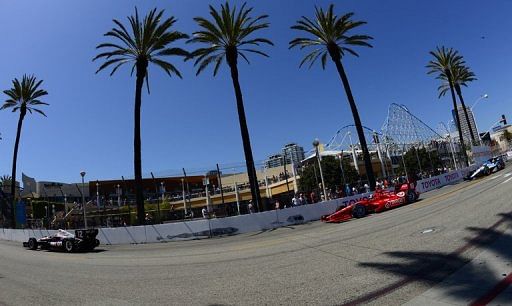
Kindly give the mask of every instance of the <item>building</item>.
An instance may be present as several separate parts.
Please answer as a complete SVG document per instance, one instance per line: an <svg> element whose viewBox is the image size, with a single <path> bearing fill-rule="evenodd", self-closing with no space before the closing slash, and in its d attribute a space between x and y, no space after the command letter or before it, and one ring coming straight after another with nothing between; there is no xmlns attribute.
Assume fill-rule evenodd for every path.
<svg viewBox="0 0 512 306"><path fill-rule="evenodd" d="M280 154L277 154L269 156L265 162L265 168L274 168L279 167L283 165L283 156Z"/></svg>
<svg viewBox="0 0 512 306"><path fill-rule="evenodd" d="M464 110L462 106L459 106L457 109L459 118L461 121L461 128L463 136L465 142L470 142L471 140L471 135L467 120L466 119ZM477 140L479 139L479 136L476 124L474 118L473 114L470 108L466 107L469 123L471 126L473 133L474 139ZM452 110L452 114L454 119L454 122L457 122L455 112L456 111Z"/></svg>
<svg viewBox="0 0 512 306"><path fill-rule="evenodd" d="M267 160L265 162L265 168L273 168L283 166L284 162L284 157L286 160L286 164L293 164L297 165L301 163L305 158L304 148L295 143L288 143L281 149L281 153L276 154L268 156Z"/></svg>
<svg viewBox="0 0 512 306"><path fill-rule="evenodd" d="M512 139L512 125L506 125L501 127L498 129L494 130L490 135L491 140L491 144L493 148L493 152L497 154L502 154L511 149Z"/></svg>
<svg viewBox="0 0 512 306"><path fill-rule="evenodd" d="M305 155L303 147L302 147L295 143L290 143L285 145L282 149L282 154L285 156L287 165L288 164L292 164L299 165L301 161L305 159Z"/></svg>

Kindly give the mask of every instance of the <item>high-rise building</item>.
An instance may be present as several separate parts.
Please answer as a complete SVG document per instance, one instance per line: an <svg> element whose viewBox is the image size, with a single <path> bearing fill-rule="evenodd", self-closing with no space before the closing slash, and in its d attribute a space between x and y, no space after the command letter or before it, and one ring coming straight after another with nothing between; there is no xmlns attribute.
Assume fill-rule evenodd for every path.
<svg viewBox="0 0 512 306"><path fill-rule="evenodd" d="M303 147L302 147L295 143L290 143L285 145L282 149L282 154L285 156L287 165L288 164L292 164L299 165L301 161L305 159L305 155Z"/></svg>
<svg viewBox="0 0 512 306"><path fill-rule="evenodd" d="M276 167L283 166L284 160L286 158L286 164L293 164L298 165L301 161L305 159L305 155L303 147L302 147L295 143L289 143L282 148L281 153L276 154L269 156L265 162L265 168L272 168Z"/></svg>
<svg viewBox="0 0 512 306"><path fill-rule="evenodd" d="M462 106L458 106L457 110L461 123L461 128L463 136L465 142L470 142L471 140L471 136L469 127L466 119L464 110ZM477 129L473 114L470 108L466 107L467 113L468 115L469 123L471 126L473 133L474 139L478 141L479 138ZM454 119L454 122L457 122L455 112L456 111L452 110L452 114Z"/></svg>
<svg viewBox="0 0 512 306"><path fill-rule="evenodd" d="M277 154L269 156L265 162L265 167L268 168L272 168L279 167L283 165L283 158L281 154Z"/></svg>

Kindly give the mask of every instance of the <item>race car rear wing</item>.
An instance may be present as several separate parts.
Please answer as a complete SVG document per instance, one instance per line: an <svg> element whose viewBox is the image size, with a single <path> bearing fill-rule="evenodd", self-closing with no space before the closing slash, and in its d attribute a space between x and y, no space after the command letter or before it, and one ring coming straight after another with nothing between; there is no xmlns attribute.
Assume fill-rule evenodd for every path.
<svg viewBox="0 0 512 306"><path fill-rule="evenodd" d="M75 237L78 238L87 240L91 239L95 239L98 234L98 229L82 229L80 230L75 230Z"/></svg>

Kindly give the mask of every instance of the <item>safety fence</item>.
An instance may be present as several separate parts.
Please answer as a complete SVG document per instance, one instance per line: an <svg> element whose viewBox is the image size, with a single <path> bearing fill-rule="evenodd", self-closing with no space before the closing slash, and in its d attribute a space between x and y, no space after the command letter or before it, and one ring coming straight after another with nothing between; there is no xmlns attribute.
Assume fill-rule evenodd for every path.
<svg viewBox="0 0 512 306"><path fill-rule="evenodd" d="M363 199L368 199L371 193L365 193L323 202L257 213L221 218L203 219L188 221L140 226L126 226L114 228L99 228L98 238L102 244L133 244L163 242L198 239L239 234L251 232L265 231L280 227L295 225L318 220L324 215L332 213L342 206L346 206ZM416 186L420 192L426 192L450 184L460 182L465 175L475 167L469 167L432 178L418 181ZM39 238L54 233L56 230L36 229L0 229L0 240L27 241L29 237ZM425 185L427 181L440 180L435 184Z"/></svg>

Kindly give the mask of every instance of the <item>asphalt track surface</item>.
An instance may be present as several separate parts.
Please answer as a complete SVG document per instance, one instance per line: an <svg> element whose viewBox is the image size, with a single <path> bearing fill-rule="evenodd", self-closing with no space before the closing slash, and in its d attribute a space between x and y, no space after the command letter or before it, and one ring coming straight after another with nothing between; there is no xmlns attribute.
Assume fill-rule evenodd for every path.
<svg viewBox="0 0 512 306"><path fill-rule="evenodd" d="M185 305L355 305L359 304L382 305L399 305L417 296L459 269L482 251L512 225L512 164L504 170L485 178L442 188L423 195L417 203L341 224L327 224L316 222L268 231L213 239L140 245L102 246L96 252L67 254L58 252L24 250L18 243L0 241L0 305L140 305L144 304ZM450 288L449 294L459 295L457 288Z"/></svg>

